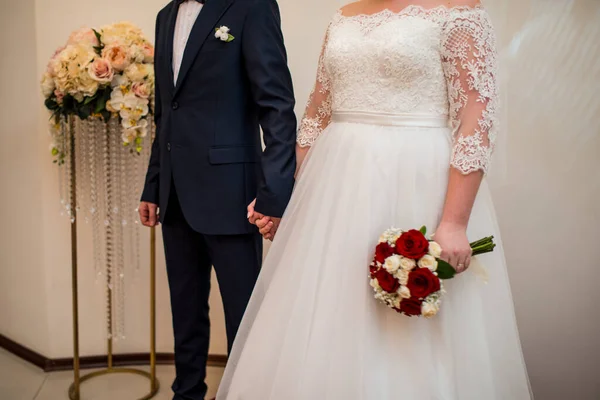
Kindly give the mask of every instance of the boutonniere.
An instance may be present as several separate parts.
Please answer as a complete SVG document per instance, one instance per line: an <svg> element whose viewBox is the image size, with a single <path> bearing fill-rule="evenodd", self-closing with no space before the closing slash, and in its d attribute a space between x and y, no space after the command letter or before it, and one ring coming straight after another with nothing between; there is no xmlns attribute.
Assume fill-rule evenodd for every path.
<svg viewBox="0 0 600 400"><path fill-rule="evenodd" d="M230 32L230 29L226 26L221 26L221 27L215 29L215 37L220 40L226 42L230 42L232 41L236 38L228 32Z"/></svg>

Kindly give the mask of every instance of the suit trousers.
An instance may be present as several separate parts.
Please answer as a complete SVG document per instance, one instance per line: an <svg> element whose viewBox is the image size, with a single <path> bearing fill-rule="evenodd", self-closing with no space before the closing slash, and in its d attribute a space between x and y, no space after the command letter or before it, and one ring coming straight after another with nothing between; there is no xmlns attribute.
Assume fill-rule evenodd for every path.
<svg viewBox="0 0 600 400"><path fill-rule="evenodd" d="M259 233L236 235L207 235L194 231L187 222L180 204L175 186L173 184L162 226L170 295L175 345L175 355L176 377L172 387L174 394L174 400L203 400L206 395L207 387L205 381L210 336L209 297L211 285L211 272L214 265L224 306L228 349L230 351L247 305L259 274L262 260L262 238Z"/></svg>

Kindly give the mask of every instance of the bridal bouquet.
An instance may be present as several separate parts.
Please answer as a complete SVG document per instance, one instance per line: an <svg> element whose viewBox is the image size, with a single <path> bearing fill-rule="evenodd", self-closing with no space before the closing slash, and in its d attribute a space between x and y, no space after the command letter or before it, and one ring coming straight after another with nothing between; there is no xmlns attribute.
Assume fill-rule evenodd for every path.
<svg viewBox="0 0 600 400"><path fill-rule="evenodd" d="M426 227L419 230L404 231L393 228L388 230L383 233L376 248L374 259L370 265L370 283L375 292L375 298L396 311L408 316L423 316L430 319L439 312L443 292L443 280L452 279L456 274L456 270L449 264L441 259L442 249L439 244L426 238ZM494 251L495 246L492 236L470 243L474 256Z"/></svg>
<svg viewBox="0 0 600 400"><path fill-rule="evenodd" d="M75 115L84 120L90 118L101 118L106 122L113 117L118 118L123 130L122 139L125 146L133 145L132 152L140 154L142 141L147 134L149 124L150 102L154 92L154 48L138 27L126 22L121 22L98 29L84 28L72 33L66 45L58 49L52 57L42 78L41 86L45 101L45 106L52 112L51 131L54 141L52 152L56 158L55 162L61 162L64 156L61 146L57 145L61 116Z"/></svg>

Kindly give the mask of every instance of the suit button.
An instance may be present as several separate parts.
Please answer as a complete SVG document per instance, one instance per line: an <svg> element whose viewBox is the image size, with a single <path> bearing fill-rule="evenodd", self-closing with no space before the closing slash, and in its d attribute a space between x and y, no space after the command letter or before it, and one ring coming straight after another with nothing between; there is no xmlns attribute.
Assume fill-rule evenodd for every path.
<svg viewBox="0 0 600 400"><path fill-rule="evenodd" d="M173 102L172 104L172 108L173 110L177 110L179 108L179 104L177 102Z"/></svg>
<svg viewBox="0 0 600 400"><path fill-rule="evenodd" d="M169 151L170 153L171 149L171 144L169 143L167 143L167 151Z"/></svg>

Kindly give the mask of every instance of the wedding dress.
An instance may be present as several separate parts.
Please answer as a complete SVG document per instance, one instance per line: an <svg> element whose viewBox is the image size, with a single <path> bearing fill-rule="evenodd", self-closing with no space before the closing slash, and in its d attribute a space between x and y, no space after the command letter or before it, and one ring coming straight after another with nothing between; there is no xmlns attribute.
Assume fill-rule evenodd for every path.
<svg viewBox="0 0 600 400"><path fill-rule="evenodd" d="M432 8L410 6L398 13L387 10L369 15L345 16L338 11L329 27L319 65L317 82L299 131L298 144L312 147L297 180L295 191L268 256L234 346L217 400L522 400L531 398L517 330L508 276L491 199L485 180L476 201L467 232L471 240L494 234L499 245L494 253L480 257L490 273L488 285L469 270L448 283L440 314L432 319L407 318L377 302L369 285L369 266L379 235L390 226L409 230L426 224L432 231L440 221L450 166L465 174L487 170L498 130L495 37L486 11L481 7Z"/></svg>

